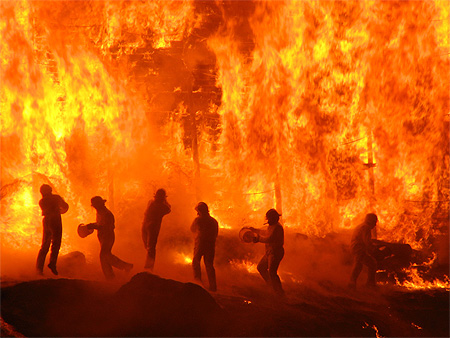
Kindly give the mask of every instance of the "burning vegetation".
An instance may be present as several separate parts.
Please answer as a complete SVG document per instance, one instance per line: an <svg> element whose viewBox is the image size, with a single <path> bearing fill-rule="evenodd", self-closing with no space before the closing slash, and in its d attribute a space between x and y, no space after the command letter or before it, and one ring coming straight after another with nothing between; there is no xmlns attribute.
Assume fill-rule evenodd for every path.
<svg viewBox="0 0 450 338"><path fill-rule="evenodd" d="M145 252L140 233L146 205L158 188L165 188L173 211L164 218L157 250L155 273L186 282L190 281L193 243L189 228L195 216L194 205L205 200L219 225L216 256L218 290L226 284L230 293L249 294L232 288L231 276L244 285L252 284L260 248L239 242L238 233L242 227L261 227L267 210L274 207L282 216L286 254L278 272L288 291L306 287L305 280L325 281L346 284L350 275L349 233L370 212L377 213L378 282L413 290L449 291L450 129L449 3L445 0L417 1L4 1L0 2L1 132L1 280L33 280L34 264L42 239L39 186L47 184L71 206L63 217L62 256L78 257L74 267L66 269L68 277L102 279L91 265L98 264L98 243L92 238L80 239L76 226L96 218L90 203L91 196L103 196L116 218L116 252L139 269L144 267ZM373 323L362 320L361 328L383 334Z"/></svg>

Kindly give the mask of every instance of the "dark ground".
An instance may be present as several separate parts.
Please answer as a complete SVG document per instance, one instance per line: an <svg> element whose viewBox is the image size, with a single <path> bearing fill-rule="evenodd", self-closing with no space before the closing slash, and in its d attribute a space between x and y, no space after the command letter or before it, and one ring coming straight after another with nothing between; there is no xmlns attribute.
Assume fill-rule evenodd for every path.
<svg viewBox="0 0 450 338"><path fill-rule="evenodd" d="M222 292L211 294L196 284L179 282L140 272L123 285L76 279L43 279L18 283L7 283L3 281L1 297L2 337L20 336L33 337L69 337L208 336L234 336L365 337L449 337L449 292L444 290L409 291L396 287L383 285L376 290L367 290L362 287L355 292L325 281L321 284L303 284L292 287L286 285L287 299L280 299L260 286L255 287L253 283L241 283Z"/></svg>

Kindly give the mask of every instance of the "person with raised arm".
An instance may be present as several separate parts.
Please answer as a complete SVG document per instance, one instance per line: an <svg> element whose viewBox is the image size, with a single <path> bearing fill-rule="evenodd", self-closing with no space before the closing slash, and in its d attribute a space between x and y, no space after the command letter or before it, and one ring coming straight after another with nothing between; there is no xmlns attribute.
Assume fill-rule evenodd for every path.
<svg viewBox="0 0 450 338"><path fill-rule="evenodd" d="M171 207L167 200L167 195L165 189L158 189L154 195L154 199L149 202L145 212L142 227L142 236L145 248L147 252L146 260L144 268L153 271L155 261L157 240L160 232L163 217L171 212Z"/></svg>
<svg viewBox="0 0 450 338"><path fill-rule="evenodd" d="M56 266L58 256L61 245L62 233L62 221L61 214L67 213L69 206L60 195L54 194L52 192L52 187L47 184L43 184L40 188L40 192L43 198L38 202L41 209L43 218L43 236L41 248L38 254L36 265L37 272L39 275L43 275L43 268L46 256L51 246L51 252L48 267L54 275L59 275Z"/></svg>

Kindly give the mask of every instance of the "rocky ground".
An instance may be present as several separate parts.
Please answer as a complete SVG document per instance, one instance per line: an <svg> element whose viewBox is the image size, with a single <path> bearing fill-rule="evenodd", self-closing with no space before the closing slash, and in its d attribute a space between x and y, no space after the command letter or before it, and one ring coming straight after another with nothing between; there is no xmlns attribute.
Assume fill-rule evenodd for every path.
<svg viewBox="0 0 450 338"><path fill-rule="evenodd" d="M383 285L375 290L360 288L354 291L328 281L294 284L285 281L286 298L277 297L265 288L256 275L237 284L229 283L216 293L209 293L199 285L166 279L147 273L138 273L122 284L66 278L40 279L23 282L2 280L1 306L2 326L2 337L103 337L218 336L337 337L449 337L449 291L443 290L409 291L398 287Z"/></svg>

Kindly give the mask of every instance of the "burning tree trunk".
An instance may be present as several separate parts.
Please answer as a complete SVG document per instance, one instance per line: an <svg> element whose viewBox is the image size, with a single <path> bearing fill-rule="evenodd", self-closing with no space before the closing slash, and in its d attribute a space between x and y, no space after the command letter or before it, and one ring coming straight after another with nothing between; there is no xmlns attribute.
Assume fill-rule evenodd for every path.
<svg viewBox="0 0 450 338"><path fill-rule="evenodd" d="M194 176L195 194L198 201L202 200L201 186L200 165L199 153L198 144L198 134L196 113L193 103L192 81L188 91L188 96L187 109L191 124L190 136L192 140L192 155L194 167ZM191 78L193 82L194 77L191 77Z"/></svg>
<svg viewBox="0 0 450 338"><path fill-rule="evenodd" d="M374 172L373 167L375 166L374 164L373 153L373 149L372 142L373 144L372 132L370 129L368 132L368 139L367 143L368 149L368 161L367 166L368 164L369 186L369 191L370 195L369 199L370 205L369 210L372 211L375 206L376 199L375 196L375 185ZM377 230L375 226L372 231L372 236L375 240L377 237Z"/></svg>
<svg viewBox="0 0 450 338"><path fill-rule="evenodd" d="M282 214L282 197L280 181L279 177L279 173L277 171L274 187L275 185L275 207L278 212L278 213Z"/></svg>

